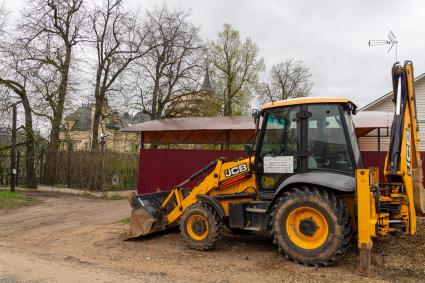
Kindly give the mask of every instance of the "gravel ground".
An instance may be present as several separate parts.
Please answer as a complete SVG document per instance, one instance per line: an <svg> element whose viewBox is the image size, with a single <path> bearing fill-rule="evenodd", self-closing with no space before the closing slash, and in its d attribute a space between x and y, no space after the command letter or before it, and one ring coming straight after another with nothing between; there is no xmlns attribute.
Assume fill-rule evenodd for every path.
<svg viewBox="0 0 425 283"><path fill-rule="evenodd" d="M356 274L356 250L354 246L339 263L331 267L323 268L306 267L289 261L277 252L269 237L262 235L246 235L242 236L226 233L213 251L202 252L190 250L181 240L178 231L170 231L149 236L143 239L123 241L128 225L119 221L129 216L130 209L126 200L109 200L93 199L61 194L45 194L35 194L41 200L37 205L13 210L0 210L0 282L79 282L83 281L112 282L122 281L157 282L327 282L425 282L425 219L420 217L418 223L419 231L416 237L387 238L375 243L373 254L377 274L370 277L362 277Z"/></svg>

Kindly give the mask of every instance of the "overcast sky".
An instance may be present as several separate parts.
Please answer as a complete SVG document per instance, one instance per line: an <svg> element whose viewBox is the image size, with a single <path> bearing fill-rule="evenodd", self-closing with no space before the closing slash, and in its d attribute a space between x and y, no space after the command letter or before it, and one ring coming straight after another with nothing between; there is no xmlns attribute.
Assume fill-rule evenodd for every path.
<svg viewBox="0 0 425 283"><path fill-rule="evenodd" d="M398 61L410 60L414 62L416 77L425 71L425 1L316 1L298 0L290 1L242 0L238 1L222 0L166 0L167 6L191 9L193 22L201 27L201 32L204 38L215 38L224 23L228 23L240 31L242 37L251 37L258 45L268 67L290 57L302 60L310 67L314 84L312 92L314 96L338 96L352 98L360 107L390 91L391 87L390 69L395 59L395 52L387 53L388 46L368 47L368 39L386 39L388 31L392 30L399 40L398 53ZM158 0L126 0L126 5L134 9L149 9L163 2ZM23 0L4 0L7 8L14 14L20 9Z"/></svg>

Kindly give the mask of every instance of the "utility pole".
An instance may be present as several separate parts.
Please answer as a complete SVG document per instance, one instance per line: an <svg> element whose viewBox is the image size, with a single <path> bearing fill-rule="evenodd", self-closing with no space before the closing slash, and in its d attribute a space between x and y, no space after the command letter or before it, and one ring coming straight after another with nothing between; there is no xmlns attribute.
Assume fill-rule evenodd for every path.
<svg viewBox="0 0 425 283"><path fill-rule="evenodd" d="M16 178L17 174L16 161L16 142L17 122L17 105L22 102L17 102L13 104L12 105L12 123L11 144L11 149L10 153L11 163L10 169L11 169L10 191L15 193L16 185Z"/></svg>

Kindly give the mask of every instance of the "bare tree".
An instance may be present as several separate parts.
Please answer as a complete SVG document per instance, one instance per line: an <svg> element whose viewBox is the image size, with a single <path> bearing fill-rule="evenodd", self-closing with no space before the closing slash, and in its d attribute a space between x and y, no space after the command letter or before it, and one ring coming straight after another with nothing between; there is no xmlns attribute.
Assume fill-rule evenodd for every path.
<svg viewBox="0 0 425 283"><path fill-rule="evenodd" d="M225 24L223 31L219 32L216 40L209 43L209 52L208 57L211 62L211 77L216 93L221 96L222 103L221 108L221 114L225 116L239 114L245 112L249 106L249 101L255 88L259 84L258 75L264 68L264 63L263 59L259 57L259 49L255 43L249 38L242 42L238 31L232 28L229 24Z"/></svg>
<svg viewBox="0 0 425 283"><path fill-rule="evenodd" d="M8 13L4 6L4 1L0 1L0 36L2 36L6 33L5 28L6 30L7 15Z"/></svg>
<svg viewBox="0 0 425 283"><path fill-rule="evenodd" d="M269 82L263 84L260 94L265 103L267 102L279 100L283 100L291 98L309 96L312 87L311 74L308 67L304 65L302 61L296 61L293 57L284 62L273 65L270 72L270 78Z"/></svg>
<svg viewBox="0 0 425 283"><path fill-rule="evenodd" d="M32 0L27 2L22 21L19 28L25 42L23 46L27 53L28 59L44 64L43 68L54 68L59 74L57 89L55 92L55 96L49 103L52 113L52 125L50 133L50 142L47 156L46 163L50 164L57 152L59 145L59 133L64 111L64 105L68 92L70 72L73 59L73 49L82 39L82 32L84 16L83 0ZM56 166L54 163L50 166Z"/></svg>
<svg viewBox="0 0 425 283"><path fill-rule="evenodd" d="M107 94L121 90L119 77L124 75L132 62L141 58L150 50L151 46L146 46L145 41L148 33L147 29L142 27L139 20L135 14L123 10L122 4L122 0L103 0L101 6L96 6L90 16L92 35L97 57L95 84L95 107L93 123L92 149L98 149L98 138L100 122L103 117L102 109L107 99Z"/></svg>
<svg viewBox="0 0 425 283"><path fill-rule="evenodd" d="M28 187L34 188L36 187L35 164L35 140L33 128L33 124L32 109L28 92L28 82L33 71L33 66L26 60L25 60L20 47L22 43L18 40L7 43L6 42L2 42L0 63L2 72L0 72L0 86L7 90L16 94L22 103L25 115L25 128L26 167L26 182Z"/></svg>
<svg viewBox="0 0 425 283"><path fill-rule="evenodd" d="M156 8L151 12L147 12L146 26L150 32L147 38L147 44L153 48L138 62L139 69L137 80L137 86L139 90L141 101L141 107L144 113L148 115L153 120L167 117L175 117L183 115L187 104L190 103L191 97L200 86L199 82L203 72L201 67L203 47L199 35L199 28L193 25L189 19L190 11L169 10L165 5L160 8Z"/></svg>

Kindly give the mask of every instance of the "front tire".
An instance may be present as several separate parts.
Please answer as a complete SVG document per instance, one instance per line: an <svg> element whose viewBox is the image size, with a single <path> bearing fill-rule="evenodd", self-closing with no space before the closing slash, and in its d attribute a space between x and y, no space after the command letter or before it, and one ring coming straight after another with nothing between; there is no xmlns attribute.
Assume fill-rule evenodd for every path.
<svg viewBox="0 0 425 283"><path fill-rule="evenodd" d="M336 198L334 194L325 190L314 187L301 186L297 188L291 188L278 199L274 208L272 220L272 230L274 238L274 242L278 247L289 259L306 265L323 266L328 266L333 264L346 252L350 245L352 236L352 228L348 213L341 200Z"/></svg>
<svg viewBox="0 0 425 283"><path fill-rule="evenodd" d="M209 205L201 202L197 202L186 209L181 217L180 228L182 238L192 249L199 250L208 250L213 248L218 240L221 239L223 228L223 222L218 213Z"/></svg>

